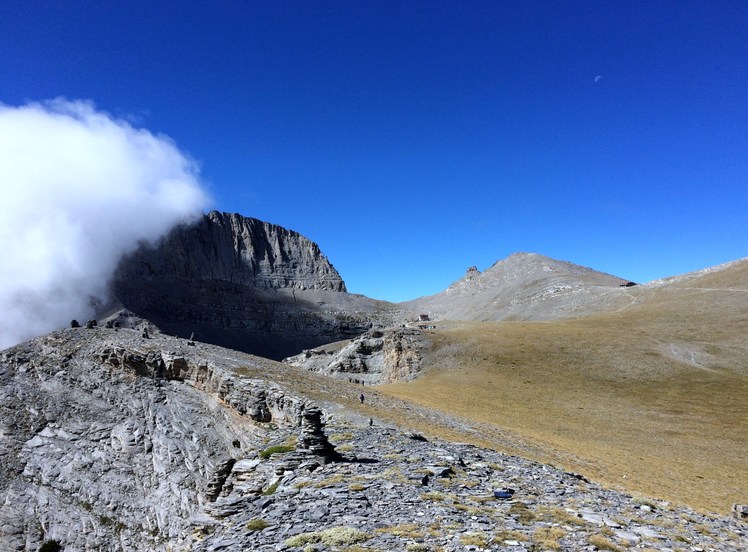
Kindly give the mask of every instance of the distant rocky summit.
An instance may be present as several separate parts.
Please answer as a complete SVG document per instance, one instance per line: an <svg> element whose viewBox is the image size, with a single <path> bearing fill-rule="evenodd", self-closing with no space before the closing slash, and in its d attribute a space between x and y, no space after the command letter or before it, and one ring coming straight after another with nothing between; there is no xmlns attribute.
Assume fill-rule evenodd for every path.
<svg viewBox="0 0 748 552"><path fill-rule="evenodd" d="M628 284L627 280L568 262L556 260L536 253L514 253L481 272L474 266L469 267L464 277L450 285L447 289L437 294L408 302L402 305L412 311L429 313L435 319L489 321L512 320L548 320L588 315L628 302L628 297L620 287Z"/></svg>
<svg viewBox="0 0 748 552"><path fill-rule="evenodd" d="M167 333L195 339L270 358L280 359L318 345L357 336L373 325L386 324L397 318L397 308L390 304L347 293L344 281L316 244L298 233L257 219L213 211L193 225L178 227L154 247L144 246L123 260L117 272L113 286L118 305L152 322Z"/></svg>

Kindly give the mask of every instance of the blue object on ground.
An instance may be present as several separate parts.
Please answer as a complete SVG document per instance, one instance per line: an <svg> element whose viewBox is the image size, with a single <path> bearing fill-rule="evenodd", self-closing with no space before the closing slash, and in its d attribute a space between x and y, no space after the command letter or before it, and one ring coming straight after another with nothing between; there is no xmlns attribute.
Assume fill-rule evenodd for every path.
<svg viewBox="0 0 748 552"><path fill-rule="evenodd" d="M500 490L495 490L494 493L495 498L500 499L508 499L512 498L515 492L514 489L508 488L504 488Z"/></svg>

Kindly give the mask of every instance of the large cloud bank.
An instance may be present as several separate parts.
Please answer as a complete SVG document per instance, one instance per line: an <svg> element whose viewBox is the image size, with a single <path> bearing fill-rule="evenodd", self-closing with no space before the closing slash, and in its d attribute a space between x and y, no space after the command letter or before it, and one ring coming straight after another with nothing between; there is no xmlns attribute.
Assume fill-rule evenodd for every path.
<svg viewBox="0 0 748 552"><path fill-rule="evenodd" d="M207 206L207 196L200 184L196 164L181 152L169 138L155 135L98 111L88 102L57 100L11 107L0 104L0 282L0 349L68 324L72 318L85 319L93 314L93 303L107 300L107 285L121 256L135 249L140 241L155 241L175 225L197 216Z"/></svg>

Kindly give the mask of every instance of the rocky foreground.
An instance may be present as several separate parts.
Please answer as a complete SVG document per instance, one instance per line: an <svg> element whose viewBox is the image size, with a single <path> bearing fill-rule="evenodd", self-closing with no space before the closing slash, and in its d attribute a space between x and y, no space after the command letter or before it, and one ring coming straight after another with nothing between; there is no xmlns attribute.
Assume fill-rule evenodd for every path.
<svg viewBox="0 0 748 552"><path fill-rule="evenodd" d="M394 428L354 426L332 422L326 430L343 455L342 461L313 468L294 452L275 454L268 459L248 458L236 464L222 496L192 520L192 535L182 543L194 550L504 550L690 550L739 550L748 548L746 527L735 519L707 516L663 502L637 498L603 488L576 474L464 444L427 441L418 434L408 434ZM506 498L495 498L504 490Z"/></svg>
<svg viewBox="0 0 748 552"><path fill-rule="evenodd" d="M0 550L129 550L351 550L684 550L748 550L746 522L734 518L704 515L687 509L602 488L580 475L469 445L432 440L335 405L338 382L327 387L329 401L315 401L268 378L282 369L291 381L295 369L236 352L155 333L144 336L142 329L82 328L61 331L0 352Z"/></svg>

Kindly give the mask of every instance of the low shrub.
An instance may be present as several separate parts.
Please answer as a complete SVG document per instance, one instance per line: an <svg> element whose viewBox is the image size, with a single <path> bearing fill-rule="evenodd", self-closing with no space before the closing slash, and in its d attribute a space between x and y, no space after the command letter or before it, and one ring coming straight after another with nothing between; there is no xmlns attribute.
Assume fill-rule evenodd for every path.
<svg viewBox="0 0 748 552"><path fill-rule="evenodd" d="M358 543L366 540L370 537L365 533L355 528L346 526L336 527L321 531L321 541L328 546L338 546Z"/></svg>
<svg viewBox="0 0 748 552"><path fill-rule="evenodd" d="M250 531L261 531L270 525L264 520L260 518L256 518L249 521L246 525L246 529Z"/></svg>
<svg viewBox="0 0 748 552"><path fill-rule="evenodd" d="M297 547L320 542L328 546L337 546L350 545L367 540L370 537L365 533L355 528L346 526L339 526L320 531L299 534L290 538L285 542L286 546L293 547Z"/></svg>
<svg viewBox="0 0 748 552"><path fill-rule="evenodd" d="M284 445L275 445L267 448L259 452L260 458L265 459L269 459L272 455L277 454L281 454L293 451L295 448L294 446Z"/></svg>

